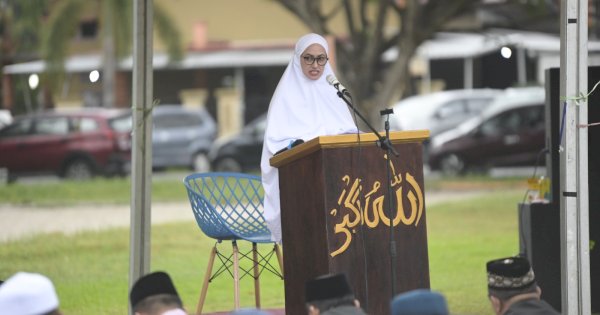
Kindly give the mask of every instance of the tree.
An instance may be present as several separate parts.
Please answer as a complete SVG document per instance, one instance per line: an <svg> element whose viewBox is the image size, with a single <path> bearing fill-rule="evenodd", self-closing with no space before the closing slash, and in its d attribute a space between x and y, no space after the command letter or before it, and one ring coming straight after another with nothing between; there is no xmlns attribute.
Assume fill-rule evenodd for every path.
<svg viewBox="0 0 600 315"><path fill-rule="evenodd" d="M6 65L18 62L23 62L32 60L38 57L37 53L39 46L39 29L41 29L41 21L46 12L46 3L38 0L0 0L0 60L2 69ZM16 91L1 91L3 101L5 98L4 92L10 95L8 99L19 98L23 98L23 102L29 108L31 108L31 92L25 84L18 84L15 88ZM15 113L23 112L23 108L12 108ZM6 108L7 104L3 103L1 108ZM3 84L2 88L6 88Z"/></svg>
<svg viewBox="0 0 600 315"><path fill-rule="evenodd" d="M93 2L88 0L61 0L53 9L44 38L42 45L42 53L47 65L47 82L51 84L53 89L58 88L64 76L64 63L67 53L69 42L75 35L79 25L79 20L85 8L91 5L96 6L95 12L100 12L99 23L102 35L103 63L102 79L103 85L103 105L114 106L114 96L115 76L118 60L130 53L132 40L132 0L98 0ZM161 40L165 43L171 60L180 60L183 54L179 31L164 9L155 4L154 9L154 24Z"/></svg>
<svg viewBox="0 0 600 315"><path fill-rule="evenodd" d="M379 109L387 107L396 99L402 96L410 81L409 72L409 64L418 47L425 41L431 38L452 21L478 8L482 1L478 0L337 0L331 10L326 13L322 0L275 0L300 19L311 31L325 35L333 35L329 24L336 15L343 14L347 37L336 36L336 45L338 72L352 92L355 105L364 113L369 113L372 124L379 121ZM384 65L383 54L391 48L397 48L398 58ZM533 12L537 12L546 5L535 0L533 5L527 3L522 4L534 8ZM395 28L390 30L391 23L396 23ZM375 8L373 15L367 12Z"/></svg>

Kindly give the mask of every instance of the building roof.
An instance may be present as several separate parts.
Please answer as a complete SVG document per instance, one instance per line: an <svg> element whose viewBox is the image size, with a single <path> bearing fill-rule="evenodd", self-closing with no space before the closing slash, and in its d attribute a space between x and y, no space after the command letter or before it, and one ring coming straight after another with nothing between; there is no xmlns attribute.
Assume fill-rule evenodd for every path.
<svg viewBox="0 0 600 315"><path fill-rule="evenodd" d="M438 33L435 38L426 41L417 49L417 55L425 59L448 59L477 57L498 50L504 46L510 46L531 51L551 53L560 53L560 37L555 35L545 33L509 30L501 29L495 29L480 33ZM600 41L588 41L588 52L600 52ZM383 56L387 60L393 60L397 55L397 49L391 49Z"/></svg>
<svg viewBox="0 0 600 315"><path fill-rule="evenodd" d="M558 54L560 50L560 36L543 33L496 29L480 33L438 33L436 37L423 43L417 50L417 56L426 59L445 59L477 57L499 49L504 46L510 46L524 49L530 51L544 52ZM153 63L154 69L199 69L264 66L286 66L293 54L293 46L250 47L234 48L218 50L188 52L182 61L170 63L166 54L162 53L155 53ZM66 72L86 72L101 69L101 54L95 55L77 55L70 57L66 60L65 67ZM4 66L4 74L16 74L39 73L45 71L46 63L42 60L34 61ZM383 57L385 61L396 60L398 52L395 47L388 50ZM131 56L119 62L119 69L132 69L133 60ZM588 52L600 52L600 41L588 41Z"/></svg>
<svg viewBox="0 0 600 315"><path fill-rule="evenodd" d="M249 48L247 49L234 49L214 51L194 52L187 53L183 60L177 62L169 63L168 56L164 53L155 53L153 60L153 69L187 69L210 68L250 67L257 66L282 66L287 65L293 54L293 48L277 48L257 49ZM75 55L68 58L65 63L65 72L85 72L101 69L101 64L102 58L100 54L92 55ZM45 61L40 60L9 65L4 67L4 73L9 74L18 74L39 73L44 71L46 67ZM119 69L131 69L134 61L130 55L119 63Z"/></svg>

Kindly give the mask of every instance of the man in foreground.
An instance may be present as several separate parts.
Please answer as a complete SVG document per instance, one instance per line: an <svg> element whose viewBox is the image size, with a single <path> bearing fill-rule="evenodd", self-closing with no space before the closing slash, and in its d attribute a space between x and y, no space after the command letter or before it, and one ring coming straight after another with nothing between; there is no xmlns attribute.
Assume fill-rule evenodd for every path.
<svg viewBox="0 0 600 315"><path fill-rule="evenodd" d="M360 307L360 303L355 297L353 292L344 274L336 274L334 275L327 275L321 276L307 282L305 288L305 296L308 315L367 315Z"/></svg>
<svg viewBox="0 0 600 315"><path fill-rule="evenodd" d="M496 314L501 315L513 315L526 314L530 315L541 314L555 315L560 313L555 310L546 302L541 299L541 290L536 282L534 273L527 259L520 257L508 257L489 261L487 265L488 291L489 299Z"/></svg>
<svg viewBox="0 0 600 315"><path fill-rule="evenodd" d="M130 300L133 311L137 315L187 315L183 308L182 302L169 275L164 272L155 272L143 276L137 280L131 289L130 294Z"/></svg>

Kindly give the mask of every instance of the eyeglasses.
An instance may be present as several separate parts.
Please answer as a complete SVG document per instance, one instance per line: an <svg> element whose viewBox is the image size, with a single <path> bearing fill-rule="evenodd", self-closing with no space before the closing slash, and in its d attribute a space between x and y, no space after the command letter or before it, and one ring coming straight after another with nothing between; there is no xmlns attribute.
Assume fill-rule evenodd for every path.
<svg viewBox="0 0 600 315"><path fill-rule="evenodd" d="M315 57L311 55L306 55L302 57L306 65L311 65L316 61L318 65L322 66L326 64L328 60L328 58L327 57L322 55L317 57Z"/></svg>

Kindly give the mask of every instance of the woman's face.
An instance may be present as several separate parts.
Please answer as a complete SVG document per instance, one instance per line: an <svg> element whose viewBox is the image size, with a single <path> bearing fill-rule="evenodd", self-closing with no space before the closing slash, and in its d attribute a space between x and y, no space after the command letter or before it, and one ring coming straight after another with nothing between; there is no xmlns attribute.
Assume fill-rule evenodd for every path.
<svg viewBox="0 0 600 315"><path fill-rule="evenodd" d="M324 67L327 61L327 56L325 50L321 45L317 44L312 44L301 54L300 58L300 62L302 70L306 77L312 80L317 80L323 75Z"/></svg>

